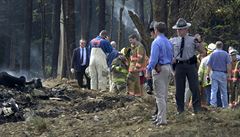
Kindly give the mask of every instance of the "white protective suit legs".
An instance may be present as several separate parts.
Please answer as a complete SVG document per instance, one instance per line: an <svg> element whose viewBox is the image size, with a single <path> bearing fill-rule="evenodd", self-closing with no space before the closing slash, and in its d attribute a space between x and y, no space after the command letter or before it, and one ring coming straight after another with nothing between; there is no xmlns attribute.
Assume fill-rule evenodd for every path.
<svg viewBox="0 0 240 137"><path fill-rule="evenodd" d="M105 91L107 87L107 78L108 74L107 67L106 55L102 50L101 48L92 48L90 58L89 71L91 79L91 89L94 90L98 90Z"/></svg>

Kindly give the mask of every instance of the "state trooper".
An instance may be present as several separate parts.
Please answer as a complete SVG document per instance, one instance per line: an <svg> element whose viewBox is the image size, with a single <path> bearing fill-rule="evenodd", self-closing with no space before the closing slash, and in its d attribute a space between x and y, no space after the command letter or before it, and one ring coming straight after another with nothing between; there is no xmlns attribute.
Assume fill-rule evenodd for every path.
<svg viewBox="0 0 240 137"><path fill-rule="evenodd" d="M200 35L195 35L195 37L189 35L188 30L191 25L191 24L186 22L183 18L179 18L175 25L172 28L176 30L178 36L176 37L171 38L170 40L173 45L174 56L173 63L175 65L175 69L176 91L176 101L178 114L180 114L185 111L184 110L184 98L185 88L186 78L188 79L189 83L189 87L192 93L192 102L193 108L195 113L199 112L201 108L200 99L200 94L198 82L198 76L196 64L197 63L196 50L201 53L203 53L204 49L202 45L202 41Z"/></svg>

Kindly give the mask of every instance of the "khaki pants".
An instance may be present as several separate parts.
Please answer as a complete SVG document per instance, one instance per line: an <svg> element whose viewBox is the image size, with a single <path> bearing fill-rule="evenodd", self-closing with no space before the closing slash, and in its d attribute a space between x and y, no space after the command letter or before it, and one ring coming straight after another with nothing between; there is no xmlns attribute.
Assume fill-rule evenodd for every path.
<svg viewBox="0 0 240 137"><path fill-rule="evenodd" d="M127 91L129 95L140 96L141 96L143 95L142 91L143 92L140 88L140 81L139 72L129 72L127 78Z"/></svg>
<svg viewBox="0 0 240 137"><path fill-rule="evenodd" d="M165 65L161 66L161 71L162 72L158 73L154 70L152 71L153 83L153 87L155 95L158 111L157 117L157 121L162 124L166 124L167 122L166 117L167 105L167 101L168 89L170 80L171 72L171 66L169 65Z"/></svg>

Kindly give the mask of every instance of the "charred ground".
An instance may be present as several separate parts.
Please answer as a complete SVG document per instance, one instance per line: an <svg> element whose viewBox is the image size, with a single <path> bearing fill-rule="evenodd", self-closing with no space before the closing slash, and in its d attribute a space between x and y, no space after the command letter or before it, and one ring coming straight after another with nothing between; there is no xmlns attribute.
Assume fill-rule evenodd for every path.
<svg viewBox="0 0 240 137"><path fill-rule="evenodd" d="M54 137L75 137L73 136L90 137L97 136L101 137L105 136L114 137L138 136L145 137L157 137L161 136L168 137L203 137L207 136L228 137L239 136L240 124L240 111L238 108L234 110L229 109L225 110L219 109L208 109L196 115L192 115L191 111L186 111L184 115L180 116L176 116L175 102L174 97L174 87L171 87L168 98L168 125L161 127L154 126L150 120L154 107L154 97L147 95L143 97L136 97L126 96L124 93L119 95L111 93L102 93L79 89L74 81L69 81L59 80L55 80L46 80L44 83L45 88L40 90L34 90L26 92L20 92L13 89L7 89L3 87L0 87L0 98L2 102L10 98L14 98L20 109L18 113L13 116L7 117L1 117L0 122L0 131L2 137L16 136L23 137L41 136Z"/></svg>

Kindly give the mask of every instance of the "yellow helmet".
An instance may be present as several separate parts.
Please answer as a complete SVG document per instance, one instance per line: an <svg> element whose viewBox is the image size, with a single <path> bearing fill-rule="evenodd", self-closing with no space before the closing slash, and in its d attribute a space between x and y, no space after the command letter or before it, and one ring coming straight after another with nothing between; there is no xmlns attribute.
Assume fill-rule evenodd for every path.
<svg viewBox="0 0 240 137"><path fill-rule="evenodd" d="M121 49L120 53L124 55L126 54L126 48L125 47Z"/></svg>
<svg viewBox="0 0 240 137"><path fill-rule="evenodd" d="M216 44L212 43L210 43L207 47L207 54L211 54L216 48Z"/></svg>

